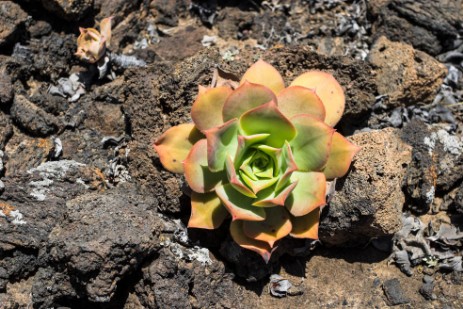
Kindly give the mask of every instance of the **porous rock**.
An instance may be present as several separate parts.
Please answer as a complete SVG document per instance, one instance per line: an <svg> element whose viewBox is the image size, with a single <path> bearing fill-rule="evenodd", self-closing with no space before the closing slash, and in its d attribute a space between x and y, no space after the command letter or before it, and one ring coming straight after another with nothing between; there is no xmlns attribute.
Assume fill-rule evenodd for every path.
<svg viewBox="0 0 463 309"><path fill-rule="evenodd" d="M462 7L458 1L438 0L382 0L369 2L371 16L374 21L372 29L374 39L384 34L389 39L393 41L401 41L410 44L415 48L423 51L433 56L441 53L451 48L448 43L455 39L460 28Z"/></svg>
<svg viewBox="0 0 463 309"><path fill-rule="evenodd" d="M376 40L372 47L367 59L370 63L376 67L376 82L379 94L388 96L390 104L394 104L401 103L405 104L428 103L433 100L443 81L446 75L447 71L446 67L430 56L423 52L416 50L411 46L403 43L393 42L383 36Z"/></svg>
<svg viewBox="0 0 463 309"><path fill-rule="evenodd" d="M47 113L42 109L35 105L22 95L16 95L13 104L11 108L11 115L15 122L22 128L29 133L35 136L46 136L56 132L58 125L58 119L52 115Z"/></svg>
<svg viewBox="0 0 463 309"><path fill-rule="evenodd" d="M11 78L7 71L5 67L0 67L0 106L10 103L12 101L14 94L12 82Z"/></svg>
<svg viewBox="0 0 463 309"><path fill-rule="evenodd" d="M401 229L401 213L405 198L401 190L401 185L406 171L406 167L411 161L411 147L402 141L398 129L387 128L382 130L366 132L354 135L349 139L355 144L361 147L360 152L356 155L350 171L346 177L336 180L336 192L327 207L323 211L320 224L319 237L322 242L329 245L358 245L366 242L373 237L391 236Z"/></svg>
<svg viewBox="0 0 463 309"><path fill-rule="evenodd" d="M403 304L410 302L410 300L404 295L404 291L401 286L400 282L398 279L394 278L386 281L383 284L383 289L387 299L389 305L393 306Z"/></svg>
<svg viewBox="0 0 463 309"><path fill-rule="evenodd" d="M59 17L69 21L76 21L83 18L91 9L93 5L93 0L41 0L43 6L47 10L55 14Z"/></svg>
<svg viewBox="0 0 463 309"><path fill-rule="evenodd" d="M6 143L13 133L13 129L9 117L0 111L0 150L3 150L6 144Z"/></svg>
<svg viewBox="0 0 463 309"><path fill-rule="evenodd" d="M75 288L68 297L76 294L93 302L109 303L113 297L120 282L137 269L146 258L153 255L159 244L158 238L161 227L160 217L156 214L157 200L148 195L138 194L135 188L128 185L122 188L101 193L87 194L68 201L66 205L67 216L50 233L46 249L41 252L41 259L47 261L48 265L54 265L54 271ZM43 287L44 283L39 280L35 282L34 302L47 306L52 306L59 297L59 293L51 295ZM54 285L62 285L63 281L57 281ZM65 279L72 274L72 281ZM53 285L49 288L61 289Z"/></svg>
<svg viewBox="0 0 463 309"><path fill-rule="evenodd" d="M463 141L461 136L450 134L442 128L429 126L420 120L413 120L404 127L402 134L402 138L409 144L413 146L412 161L408 169L404 182L404 188L409 198L408 207L416 213L421 214L428 212L435 196L436 192L441 191L447 192L456 186L463 177Z"/></svg>
<svg viewBox="0 0 463 309"><path fill-rule="evenodd" d="M0 1L0 47L3 47L4 45L11 44L20 30L26 20L28 15L23 11L19 5L11 1Z"/></svg>

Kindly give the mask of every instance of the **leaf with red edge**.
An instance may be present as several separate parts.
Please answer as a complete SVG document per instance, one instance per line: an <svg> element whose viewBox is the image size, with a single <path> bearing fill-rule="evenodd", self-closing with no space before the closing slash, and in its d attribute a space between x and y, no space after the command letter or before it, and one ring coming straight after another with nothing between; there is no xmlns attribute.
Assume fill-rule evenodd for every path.
<svg viewBox="0 0 463 309"><path fill-rule="evenodd" d="M297 217L291 216L292 228L290 235L295 238L299 238L318 239L318 232L320 212L320 208L316 208L306 215Z"/></svg>
<svg viewBox="0 0 463 309"><path fill-rule="evenodd" d="M238 121L236 118L229 121L218 127L213 128L204 131L207 141L207 149L208 165L210 170L216 172L220 171L225 169L225 163L228 156L235 156L238 146L238 139L237 135L238 131Z"/></svg>
<svg viewBox="0 0 463 309"><path fill-rule="evenodd" d="M256 197L255 193L242 182L238 176L234 167L234 165L230 156L228 156L226 161L226 165L227 175L229 182L233 187L236 190L242 194L243 194L249 197L254 198Z"/></svg>
<svg viewBox="0 0 463 309"><path fill-rule="evenodd" d="M330 73L319 71L309 71L299 76L292 82L290 86L300 86L309 88L314 90L317 95L319 96L325 107L326 114L324 122L333 128L336 125L342 116L345 106L345 98L343 89L334 77Z"/></svg>
<svg viewBox="0 0 463 309"><path fill-rule="evenodd" d="M302 216L307 214L314 209L326 204L326 199L325 195L326 191L326 180L324 174L320 172L302 172L296 171L291 174L290 181L299 183L297 185L285 201L285 206L293 216Z"/></svg>
<svg viewBox="0 0 463 309"><path fill-rule="evenodd" d="M241 115L249 110L259 106L273 100L274 101L276 100L276 96L271 90L264 86L247 82L245 82L231 94L227 99L224 105L222 113L224 122L234 118L239 118Z"/></svg>
<svg viewBox="0 0 463 309"><path fill-rule="evenodd" d="M290 233L292 229L292 225L290 220L290 216L287 210L283 207L273 207L265 209L266 213L266 220L264 221L255 222L247 221L243 222L243 230L246 236L250 237L249 238L268 243L272 249L275 243L275 242L282 238L286 236Z"/></svg>
<svg viewBox="0 0 463 309"><path fill-rule="evenodd" d="M263 85L272 90L276 95L285 88L285 85L283 79L280 74L273 66L266 62L261 59L255 63L246 71L241 80L240 83L241 84L245 83L246 81L257 84Z"/></svg>
<svg viewBox="0 0 463 309"><path fill-rule="evenodd" d="M214 229L218 228L228 216L229 214L226 208L222 204L220 200L217 195L213 192L207 193L198 193L193 191L191 195L191 216L188 225L189 228L193 228Z"/></svg>
<svg viewBox="0 0 463 309"><path fill-rule="evenodd" d="M290 145L286 140L284 147L281 148L281 155L279 156L280 174L278 181L275 187L275 191L280 191L283 187L287 185L291 175L294 171L299 170L295 162Z"/></svg>
<svg viewBox="0 0 463 309"><path fill-rule="evenodd" d="M176 126L170 128L165 132L155 141L154 146L155 149L159 155L162 165L168 170L175 173L184 173L183 163L189 152L195 143L205 137L195 127L191 122L187 124L183 124Z"/></svg>
<svg viewBox="0 0 463 309"><path fill-rule="evenodd" d="M197 128L202 131L215 127L219 126L223 124L222 114L222 110L225 102L229 95L233 92L230 88L226 86L221 86L223 87L211 88L200 91L196 100L193 104L191 111L191 116Z"/></svg>
<svg viewBox="0 0 463 309"><path fill-rule="evenodd" d="M256 200L252 204L253 206L262 207L267 207L284 206L287 199L290 195L296 186L297 185L297 181L290 184L281 190L282 191L277 192L274 187L261 191L258 195Z"/></svg>
<svg viewBox="0 0 463 309"><path fill-rule="evenodd" d="M259 241L251 238L246 235L243 230L243 221L238 220L236 221L232 221L230 225L230 233L234 241L239 245L244 248L255 252L259 254L267 264L271 257L272 249L267 242Z"/></svg>
<svg viewBox="0 0 463 309"><path fill-rule="evenodd" d="M262 133L268 133L270 135L266 142L266 145L277 148L281 148L285 141L291 141L296 135L296 130L292 123L279 111L275 101L271 101L248 111L241 116L240 120L240 127L244 133L250 135Z"/></svg>
<svg viewBox="0 0 463 309"><path fill-rule="evenodd" d="M215 189L216 186L222 182L226 175L223 171L217 172L213 172L209 170L207 162L207 139L202 139L194 145L184 162L184 167L185 177L192 190L201 193L209 192Z"/></svg>
<svg viewBox="0 0 463 309"><path fill-rule="evenodd" d="M300 171L318 171L322 169L328 160L331 144L332 137L335 131L335 130L313 116L303 114L290 118L297 131L297 135L290 143L296 164Z"/></svg>
<svg viewBox="0 0 463 309"><path fill-rule="evenodd" d="M260 221L265 220L265 212L263 208L252 206L253 199L242 194L236 190L234 188L231 184L224 184L226 185L216 187L216 192L223 204L227 209L231 215L233 220Z"/></svg>
<svg viewBox="0 0 463 309"><path fill-rule="evenodd" d="M340 134L336 132L333 136L332 144L331 149L329 156L328 161L323 171L327 179L332 179L342 177L348 172L352 160L355 155L361 148L353 144L348 140Z"/></svg>
<svg viewBox="0 0 463 309"><path fill-rule="evenodd" d="M100 32L102 36L105 40L106 47L110 47L111 35L111 22L114 17L115 16L111 16L101 20L99 27L100 27Z"/></svg>
<svg viewBox="0 0 463 309"><path fill-rule="evenodd" d="M302 114L308 114L313 116L323 121L325 118L325 108L323 103L314 90L299 86L293 86L287 88L280 92L277 98L278 102L278 108L286 117L290 118L297 115Z"/></svg>

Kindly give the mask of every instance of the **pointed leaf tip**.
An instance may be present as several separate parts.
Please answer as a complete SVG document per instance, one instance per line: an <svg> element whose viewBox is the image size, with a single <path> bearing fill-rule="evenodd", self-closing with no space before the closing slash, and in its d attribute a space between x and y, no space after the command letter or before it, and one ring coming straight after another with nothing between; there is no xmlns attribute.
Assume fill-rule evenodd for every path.
<svg viewBox="0 0 463 309"><path fill-rule="evenodd" d="M331 179L343 177L348 171L352 161L355 155L361 148L357 146L352 143L347 139L340 134L336 132L333 136L331 148L327 163L323 171L327 179Z"/></svg>
<svg viewBox="0 0 463 309"><path fill-rule="evenodd" d="M240 246L244 248L255 252L261 256L266 264L270 260L273 250L267 242L261 241L256 240L249 237L244 233L243 228L244 221L238 220L236 221L232 221L230 225L230 233L234 241Z"/></svg>
<svg viewBox="0 0 463 309"><path fill-rule="evenodd" d="M245 73L240 81L240 85L247 81L251 83L259 84L265 86L277 94L285 88L284 82L282 77L278 71L274 67L268 63L260 59L249 68Z"/></svg>
<svg viewBox="0 0 463 309"><path fill-rule="evenodd" d="M184 173L183 162L186 158L189 152L195 143L205 137L195 128L194 124L188 124L183 124L176 126L170 128L157 139L153 145L160 158L162 165L168 170L175 173Z"/></svg>

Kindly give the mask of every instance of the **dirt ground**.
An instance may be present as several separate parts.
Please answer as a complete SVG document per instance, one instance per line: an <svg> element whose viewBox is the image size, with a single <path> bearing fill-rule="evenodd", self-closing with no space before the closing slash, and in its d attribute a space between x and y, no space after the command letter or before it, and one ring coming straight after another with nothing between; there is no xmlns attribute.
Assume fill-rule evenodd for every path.
<svg viewBox="0 0 463 309"><path fill-rule="evenodd" d="M0 1L0 309L25 308L384 308L463 308L463 81L463 1L446 0L296 0L292 1L94 0ZM336 129L363 147L346 178L337 180L335 194L322 212L319 242L284 239L267 265L255 253L240 249L229 236L226 224L214 232L185 228L191 211L186 179L164 170L152 144L167 128L190 121L190 111L200 85L210 85L215 70L228 77L239 78L251 64L261 58L275 66L287 84L304 71L315 69L332 73L346 92L346 111ZM75 56L79 27L90 27L107 16L113 16L113 35L107 55L112 61L108 72L100 79L97 66L83 62ZM276 273L293 286L277 297L272 293L279 285L269 277Z"/></svg>

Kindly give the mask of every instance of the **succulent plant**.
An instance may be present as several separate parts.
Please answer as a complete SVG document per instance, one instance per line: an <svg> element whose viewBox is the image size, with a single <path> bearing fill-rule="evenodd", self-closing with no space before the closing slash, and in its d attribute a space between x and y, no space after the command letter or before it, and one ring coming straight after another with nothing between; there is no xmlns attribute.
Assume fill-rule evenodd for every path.
<svg viewBox="0 0 463 309"><path fill-rule="evenodd" d="M257 252L267 262L280 239L289 235L296 238L318 239L318 225L321 206L326 204L326 180L344 176L358 148L332 128L340 119L344 110L345 100L342 88L331 74L319 71L310 71L298 76L286 89L283 79L275 68L262 60L260 60L247 70L236 89L225 86L210 88L200 86L198 96L191 109L191 115L193 122L172 127L159 137L154 146L164 167L170 171L183 174L192 190L191 199L191 216L188 226L192 228L214 229L220 226L227 217L231 216L230 233L235 242L244 248Z"/></svg>
<svg viewBox="0 0 463 309"><path fill-rule="evenodd" d="M95 63L102 58L105 53L106 48L110 46L111 34L111 21L113 17L109 17L103 19L100 23L99 27L100 31L93 28L79 28L80 34L77 40L77 52L74 54L82 60L86 61L90 63Z"/></svg>

